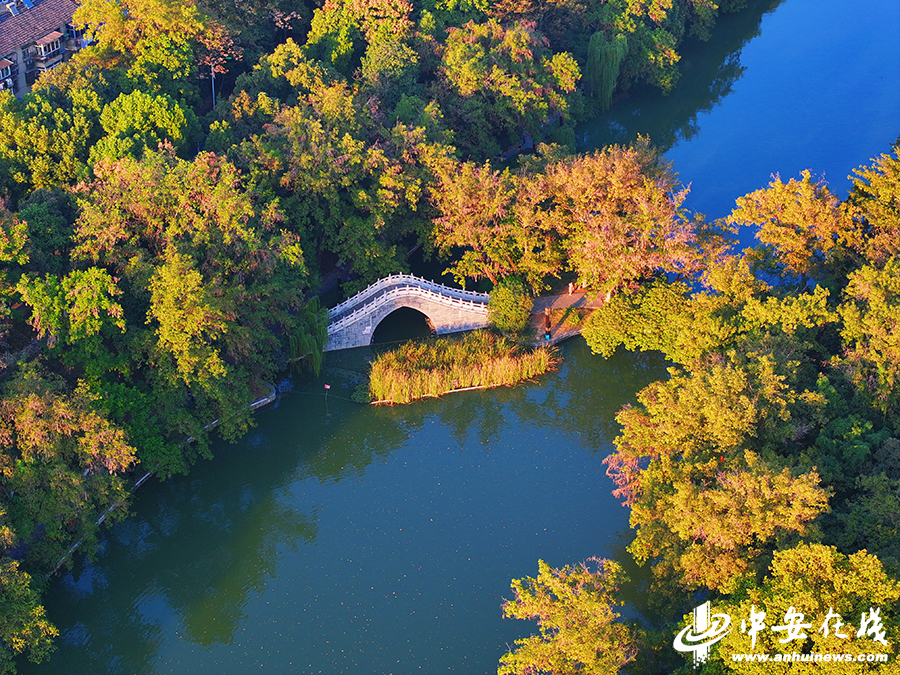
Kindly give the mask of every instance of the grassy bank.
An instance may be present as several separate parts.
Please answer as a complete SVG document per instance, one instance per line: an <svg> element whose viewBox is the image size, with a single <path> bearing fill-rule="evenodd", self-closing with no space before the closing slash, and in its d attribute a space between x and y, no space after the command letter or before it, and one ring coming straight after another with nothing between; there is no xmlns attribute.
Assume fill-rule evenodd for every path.
<svg viewBox="0 0 900 675"><path fill-rule="evenodd" d="M554 351L543 347L529 351L508 339L487 331L475 331L457 339L440 338L408 343L393 351L382 354L372 364L369 387L371 401L387 403L406 403L429 396L436 396L462 389L480 387L510 386L554 369L559 360Z"/></svg>

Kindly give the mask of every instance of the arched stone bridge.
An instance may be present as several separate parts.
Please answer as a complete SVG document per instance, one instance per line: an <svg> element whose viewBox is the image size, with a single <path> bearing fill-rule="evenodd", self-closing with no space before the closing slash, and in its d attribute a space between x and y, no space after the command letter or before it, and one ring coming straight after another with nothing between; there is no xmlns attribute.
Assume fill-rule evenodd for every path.
<svg viewBox="0 0 900 675"><path fill-rule="evenodd" d="M340 304L329 310L328 339L325 351L331 351L369 345L375 329L382 320L394 311L402 307L412 308L424 314L437 335L482 328L488 326L488 294L456 289L411 275L399 274L383 278Z"/></svg>

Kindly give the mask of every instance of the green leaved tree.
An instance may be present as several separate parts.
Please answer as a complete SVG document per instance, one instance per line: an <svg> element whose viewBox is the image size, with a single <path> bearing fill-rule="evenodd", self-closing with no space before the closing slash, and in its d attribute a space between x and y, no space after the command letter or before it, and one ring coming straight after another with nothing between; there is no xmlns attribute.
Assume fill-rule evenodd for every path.
<svg viewBox="0 0 900 675"><path fill-rule="evenodd" d="M626 579L621 567L613 561L597 559L555 570L540 559L538 576L534 578L513 579L512 586L514 597L503 605L504 617L538 621L539 635L516 640L516 647L500 658L499 675L526 675L551 672L555 675L606 675L617 672L635 657L639 631L619 620L620 616L614 609L621 603L617 596L618 588Z"/></svg>
<svg viewBox="0 0 900 675"><path fill-rule="evenodd" d="M900 636L897 627L897 602L900 597L900 584L885 572L879 560L864 550L846 555L833 548L817 544L802 544L776 553L764 580L750 584L724 602L714 604L716 611L725 611L732 617L735 627L717 646L714 654L701 673L759 673L760 664L733 660L730 655L738 653L767 653L776 657L785 652L791 653L850 654L854 661L827 662L777 661L773 657L765 666L765 673L892 673ZM739 630L741 620L748 622L753 613L764 629L752 632ZM867 654L888 654L888 665L865 660ZM791 622L802 625L793 637L783 626Z"/></svg>
<svg viewBox="0 0 900 675"><path fill-rule="evenodd" d="M47 620L44 607L40 605L40 597L33 585L30 575L20 569L19 562L6 557L0 559L0 639L5 647L0 652L0 673L16 673L15 658L23 654L32 662L39 663L51 653L54 647L52 641L60 632Z"/></svg>
<svg viewBox="0 0 900 675"><path fill-rule="evenodd" d="M491 325L503 332L516 333L521 332L528 324L533 303L527 288L520 279L513 277L505 277L490 291L489 302L489 318Z"/></svg>
<svg viewBox="0 0 900 675"><path fill-rule="evenodd" d="M104 107L99 119L106 135L95 144L90 153L91 162L95 164L103 159L117 159L125 156L140 157L147 148L156 150L161 143L166 142L178 153L190 149L191 142L196 142L199 129L199 124L193 111L181 105L167 95L153 95L137 90L129 94L122 94L114 101Z"/></svg>

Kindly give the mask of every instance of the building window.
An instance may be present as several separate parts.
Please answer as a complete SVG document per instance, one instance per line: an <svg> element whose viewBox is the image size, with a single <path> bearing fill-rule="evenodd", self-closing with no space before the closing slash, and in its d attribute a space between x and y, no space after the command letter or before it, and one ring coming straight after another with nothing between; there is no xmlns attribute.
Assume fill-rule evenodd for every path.
<svg viewBox="0 0 900 675"><path fill-rule="evenodd" d="M38 55L44 57L50 56L51 55L59 50L59 40L55 40L47 44L38 44Z"/></svg>
<svg viewBox="0 0 900 675"><path fill-rule="evenodd" d="M66 33L65 37L66 41L79 41L83 39L84 33L84 29L77 29L73 24L67 24L66 29Z"/></svg>
<svg viewBox="0 0 900 675"><path fill-rule="evenodd" d="M54 31L35 42L35 52L38 59L44 60L58 55L60 48L60 38L64 37L59 31Z"/></svg>
<svg viewBox="0 0 900 675"><path fill-rule="evenodd" d="M13 74L12 70L15 64L10 60L6 58L0 58L0 91L7 90L15 90L15 83L13 80Z"/></svg>

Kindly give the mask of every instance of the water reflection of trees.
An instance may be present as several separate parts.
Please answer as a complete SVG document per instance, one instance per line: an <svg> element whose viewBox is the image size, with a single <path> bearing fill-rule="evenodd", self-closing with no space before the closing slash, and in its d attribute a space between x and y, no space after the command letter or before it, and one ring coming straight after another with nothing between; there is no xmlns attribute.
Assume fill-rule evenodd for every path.
<svg viewBox="0 0 900 675"><path fill-rule="evenodd" d="M544 387L530 395L515 397L511 402L513 411L521 418L536 424L552 427L580 437L582 445L605 453L610 450L613 439L618 435L620 428L614 417L625 404L634 402L636 392L651 382L667 377L666 363L661 356L651 353L634 354L620 351L608 360L592 354L581 337L574 337L562 347L564 360L560 374L551 387Z"/></svg>
<svg viewBox="0 0 900 675"><path fill-rule="evenodd" d="M437 407L440 421L449 429L451 435L460 448L467 446L472 442L472 434L476 435L478 443L483 447L488 447L498 440L503 429L509 425L505 412L506 404L519 398L514 389L498 388L488 391L479 391L445 396L442 406Z"/></svg>
<svg viewBox="0 0 900 675"><path fill-rule="evenodd" d="M407 406L379 409L380 422L394 422L383 427L368 422L363 437L337 436L333 445L344 450L331 457L325 454L310 461L309 468L318 475L337 475L349 465L360 471L376 456L387 456L392 449L401 445L425 426L432 415L436 415L460 448L470 447L475 440L485 449L499 441L504 430L515 424L516 418L534 426L553 428L579 437L582 445L607 452L620 428L614 417L624 405L635 401L635 393L651 382L668 377L665 360L657 354L620 352L608 359L593 355L579 336L562 346L564 360L559 374L541 376L536 383L448 395L437 401L423 401ZM331 470L327 472L322 464L330 460ZM354 453L347 446L351 444L359 446Z"/></svg>
<svg viewBox="0 0 900 675"><path fill-rule="evenodd" d="M96 564L76 566L50 594L50 617L78 617L71 625L61 624L60 650L39 672L151 673L164 637L163 625L176 618L186 638L204 647L219 643L230 644L245 614L248 597L264 588L267 579L274 576L280 552L317 538L316 509L300 510L288 487L310 476L326 483L363 474L372 463L385 460L393 450L407 444L433 414L433 405L375 409L344 400L351 392L336 384L331 401L326 401L321 382L305 382L305 389L286 392L275 411L263 411L266 434L252 434L234 446L220 446L213 462L197 465L189 477L177 477L164 483L152 483L140 491L134 505L143 518L131 518L111 530ZM22 664L22 672L30 672L29 664Z"/></svg>
<svg viewBox="0 0 900 675"><path fill-rule="evenodd" d="M162 625L177 615L188 639L205 646L220 642L229 643L245 615L244 607L250 594L263 589L267 579L275 575L280 550L295 550L300 543L316 539L316 512L304 513L294 505L283 489L293 472L297 456L293 453L262 451L249 439L242 447L221 451L215 461L227 466L198 465L190 478L178 478L143 489L134 505L144 517L123 522L110 532L104 553L95 564L77 567L63 578L51 595L50 613L79 618L73 626L60 626L63 633L59 652L40 671L54 668L59 672L154 673L153 663L163 637ZM135 589L130 596L123 595L123 589ZM89 594L90 602L80 601Z"/></svg>
<svg viewBox="0 0 900 675"><path fill-rule="evenodd" d="M580 126L578 130L579 150L588 150L612 144L631 144L638 134L649 135L653 143L664 152L683 139L690 139L698 132L697 119L699 114L708 112L732 91L734 85L745 72L740 59L743 45L759 35L762 16L776 8L785 0L751 0L748 7L740 12L722 17L718 20L712 38L706 42L695 41L686 43L681 50L682 58L679 64L682 73L678 84L669 95L662 95L658 89L642 86L633 88L628 97L614 104L609 112Z"/></svg>
<svg viewBox="0 0 900 675"><path fill-rule="evenodd" d="M317 451L306 457L302 469L304 475L313 476L322 481L337 481L348 476L362 475L373 462L386 459L393 450L404 445L423 423L425 412L417 406L395 408L381 407L377 409L357 404L346 404L356 406L356 410L351 412L334 431L333 435L321 442Z"/></svg>
<svg viewBox="0 0 900 675"><path fill-rule="evenodd" d="M665 376L664 362L649 355L619 355L607 361L592 355L579 337L563 347L563 373L543 377L538 384L453 395L408 406L372 408L336 398L349 392L334 387L332 400L326 403L319 382L284 396L278 410L261 412L265 433L252 435L232 447L220 447L213 462L199 464L190 476L150 485L139 493L134 507L140 515L115 527L98 562L69 573L50 595L50 616L72 617L78 621L60 625L64 635L58 654L40 672L150 673L155 671L161 646L171 637L173 619L185 637L203 647L232 643L245 616L248 598L263 590L268 579L275 576L280 552L317 538L317 509L301 507L289 488L309 477L326 483L360 475L418 437L425 438L431 425L444 427L437 433L451 438L464 450L479 444L485 449L497 442L509 427L524 422L581 436L580 444L606 452L619 429L613 416L646 383Z"/></svg>

